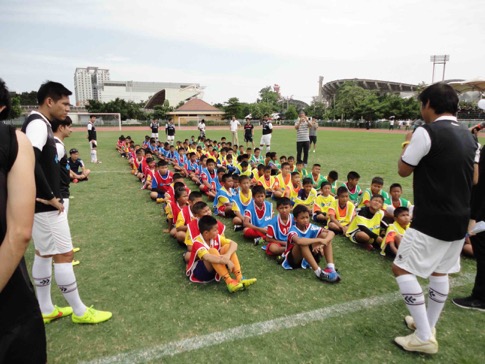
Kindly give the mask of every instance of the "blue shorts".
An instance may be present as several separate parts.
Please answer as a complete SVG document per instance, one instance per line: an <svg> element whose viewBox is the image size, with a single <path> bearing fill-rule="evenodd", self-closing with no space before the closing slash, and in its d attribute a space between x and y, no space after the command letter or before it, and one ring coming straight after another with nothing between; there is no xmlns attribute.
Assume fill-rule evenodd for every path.
<svg viewBox="0 0 485 364"><path fill-rule="evenodd" d="M215 271L209 272L206 267L203 261L198 261L196 267L193 271L193 276L199 280L200 281L205 282L209 282L215 279L216 272Z"/></svg>

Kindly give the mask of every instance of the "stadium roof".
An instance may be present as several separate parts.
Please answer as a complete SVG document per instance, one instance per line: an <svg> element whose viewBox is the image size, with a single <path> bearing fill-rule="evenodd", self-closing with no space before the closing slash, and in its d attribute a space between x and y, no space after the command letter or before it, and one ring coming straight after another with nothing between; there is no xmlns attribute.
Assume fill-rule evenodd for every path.
<svg viewBox="0 0 485 364"><path fill-rule="evenodd" d="M225 112L215 107L200 99L195 98L188 101L183 105L178 108L172 112L168 113L171 115L182 114L211 114L213 115L222 114Z"/></svg>

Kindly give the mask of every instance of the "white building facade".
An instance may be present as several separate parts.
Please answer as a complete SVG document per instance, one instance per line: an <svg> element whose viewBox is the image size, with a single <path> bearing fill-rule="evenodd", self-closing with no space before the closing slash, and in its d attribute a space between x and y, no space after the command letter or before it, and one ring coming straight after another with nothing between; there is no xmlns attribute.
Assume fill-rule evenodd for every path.
<svg viewBox="0 0 485 364"><path fill-rule="evenodd" d="M86 105L88 100L95 100L100 101L99 96L99 89L102 87L103 83L110 80L110 75L108 69L103 69L96 67L89 67L85 68L76 68L74 76L75 93L76 101L76 106L82 106Z"/></svg>

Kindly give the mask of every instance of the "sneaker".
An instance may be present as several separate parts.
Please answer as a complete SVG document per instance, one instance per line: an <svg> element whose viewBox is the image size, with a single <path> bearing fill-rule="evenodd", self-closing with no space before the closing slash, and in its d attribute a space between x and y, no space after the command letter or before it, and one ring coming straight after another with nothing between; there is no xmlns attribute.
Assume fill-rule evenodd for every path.
<svg viewBox="0 0 485 364"><path fill-rule="evenodd" d="M416 326L414 320L414 319L412 316L408 315L409 316L405 316L404 320L406 325L409 329L414 331L416 330ZM436 329L434 326L432 329L432 333L435 338L436 336Z"/></svg>
<svg viewBox="0 0 485 364"><path fill-rule="evenodd" d="M227 283L226 284L228 289L230 293L233 293L238 291L244 288L244 285L240 282L235 281L237 280L232 280Z"/></svg>
<svg viewBox="0 0 485 364"><path fill-rule="evenodd" d="M268 245L264 245L262 247L261 245L261 249L264 251L268 251L267 250Z"/></svg>
<svg viewBox="0 0 485 364"><path fill-rule="evenodd" d="M71 315L73 312L72 308L68 306L66 307L59 307L55 305L54 308L53 312L48 314L42 314L44 324L47 324L57 319L67 316Z"/></svg>
<svg viewBox="0 0 485 364"><path fill-rule="evenodd" d="M72 262L72 266L76 266L80 264L80 261L78 260L73 260Z"/></svg>
<svg viewBox="0 0 485 364"><path fill-rule="evenodd" d="M257 280L256 278L252 278L248 279L243 278L239 283L241 283L244 287L245 288L257 282Z"/></svg>
<svg viewBox="0 0 485 364"><path fill-rule="evenodd" d="M286 258L285 258L282 263L282 267L287 270L291 270L293 269L291 265L289 263Z"/></svg>
<svg viewBox="0 0 485 364"><path fill-rule="evenodd" d="M80 248L78 247L74 248L73 249L73 253L79 252L80 250Z"/></svg>
<svg viewBox="0 0 485 364"><path fill-rule="evenodd" d="M103 322L108 320L112 317L112 313L111 312L96 310L91 306L91 307L87 308L86 312L82 316L78 316L74 314L72 314L72 321L73 323L84 324L95 324Z"/></svg>
<svg viewBox="0 0 485 364"><path fill-rule="evenodd" d="M301 262L301 268L306 270L307 269L311 267L307 260L304 257Z"/></svg>
<svg viewBox="0 0 485 364"><path fill-rule="evenodd" d="M160 204L165 202L166 201L162 198L157 198L156 201L157 204Z"/></svg>
<svg viewBox="0 0 485 364"><path fill-rule="evenodd" d="M284 257L282 255L278 255L276 258L276 263L278 264L282 264L282 263L284 259Z"/></svg>
<svg viewBox="0 0 485 364"><path fill-rule="evenodd" d="M242 231L244 229L242 225L234 225L234 230L235 232L240 231Z"/></svg>
<svg viewBox="0 0 485 364"><path fill-rule="evenodd" d="M335 270L327 268L326 268L324 269L323 269L318 277L321 280L325 282L334 283L338 283L341 279L339 275Z"/></svg>
<svg viewBox="0 0 485 364"><path fill-rule="evenodd" d="M423 341L418 338L415 333L409 334L411 335L400 337L396 337L394 340L397 345L401 346L404 350L414 352L419 352L429 354L436 354L438 351L438 343L434 337L431 337L428 341Z"/></svg>
<svg viewBox="0 0 485 364"><path fill-rule="evenodd" d="M259 238L255 238L254 241L254 245L256 246L260 244L260 243L264 243L264 239L261 237L257 237Z"/></svg>
<svg viewBox="0 0 485 364"><path fill-rule="evenodd" d="M460 298L456 298L452 299L452 302L457 306L466 309L478 310L479 311L485 312L485 302L481 300L476 299L470 296L471 297Z"/></svg>

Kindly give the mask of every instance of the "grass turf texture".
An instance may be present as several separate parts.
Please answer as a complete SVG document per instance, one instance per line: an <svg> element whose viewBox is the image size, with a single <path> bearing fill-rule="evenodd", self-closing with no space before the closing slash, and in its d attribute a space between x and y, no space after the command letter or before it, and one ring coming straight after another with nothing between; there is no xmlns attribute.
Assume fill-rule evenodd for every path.
<svg viewBox="0 0 485 364"><path fill-rule="evenodd" d="M140 185L130 173L126 160L119 157L114 147L120 132L98 132L98 157L104 163L97 165L89 164L89 151L84 132L75 132L66 142L67 150L75 146L92 172L89 182L71 185L72 196L69 217L74 244L82 249L74 256L82 262L75 270L82 300L88 305L113 312L113 318L104 324L79 326L64 318L47 325L49 363L67 363L90 360L146 349L176 341L246 325L368 298L396 293L397 286L390 270L391 260L360 249L341 236L334 239L334 253L336 264L343 278L339 285L324 284L316 279L311 271L285 271L238 233L233 232L231 223L226 220L227 236L239 243L238 253L244 276L258 278L257 284L242 292L230 295L223 284L198 285L189 282L184 273L181 247L161 230L167 226L160 213L160 206L150 201L148 193L140 190ZM478 363L485 360L483 314L458 308L448 301L437 329L440 351L432 358L402 351L392 343L393 338L410 333L401 320L408 313L403 302L398 298L391 302L300 326L234 341L162 358L148 357L150 362L207 362L397 362L429 361ZM405 197L412 198L411 180L397 177L396 166L404 135L320 130L317 153L310 153L309 165L315 162L322 163L322 174L336 168L342 181L349 170L357 170L361 175L361 188L368 188L372 176L384 177L386 191L392 182L402 182ZM296 155L295 130L275 129L272 150L281 155ZM475 260L462 259L462 272L454 279L466 277L465 283L451 290L450 297L466 295L471 291L475 268ZM53 284L53 302L61 306L66 302ZM229 131L208 131L209 138L229 137ZM122 132L141 142L146 132ZM177 132L178 139L191 137L193 131ZM30 246L27 256L30 266L34 250ZM255 141L259 142L260 132L256 132Z"/></svg>

